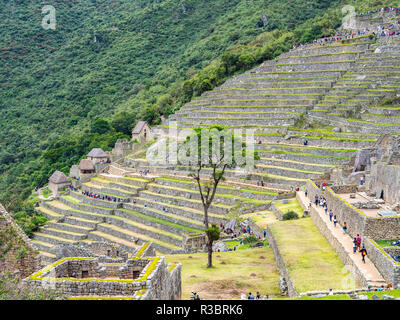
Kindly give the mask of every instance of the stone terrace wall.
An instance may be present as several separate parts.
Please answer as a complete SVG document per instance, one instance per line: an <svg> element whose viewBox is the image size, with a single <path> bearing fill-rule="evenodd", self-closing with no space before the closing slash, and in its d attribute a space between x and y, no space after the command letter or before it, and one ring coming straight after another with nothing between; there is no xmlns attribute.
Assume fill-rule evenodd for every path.
<svg viewBox="0 0 400 320"><path fill-rule="evenodd" d="M12 244L11 249L5 252L4 256L0 256L0 263L4 263L7 267L11 267L19 271L19 277L25 277L41 269L41 258L37 249L23 231L12 218L10 215L0 203L0 249L2 253L4 248ZM5 243L1 243L1 239L5 241ZM12 234L15 233L15 236Z"/></svg>
<svg viewBox="0 0 400 320"><path fill-rule="evenodd" d="M379 190L383 190L383 197L386 202L393 204L400 202L400 167L398 166L387 165L382 163L377 164L373 164L371 167L371 172L369 181L369 188L372 192L376 192Z"/></svg>
<svg viewBox="0 0 400 320"><path fill-rule="evenodd" d="M358 234L377 240L386 240L395 239L400 237L400 217L369 217L359 210L349 204L338 196L328 187L324 192L316 186L310 179L306 184L306 188L308 191L310 201L313 201L315 195L321 195L325 197L327 201L329 209L332 209L340 225L347 221L348 228L348 232L353 238Z"/></svg>
<svg viewBox="0 0 400 320"><path fill-rule="evenodd" d="M392 284L394 288L400 288L400 264L395 261L374 241L363 236L363 243L365 246L369 258L374 264L384 278L387 282Z"/></svg>

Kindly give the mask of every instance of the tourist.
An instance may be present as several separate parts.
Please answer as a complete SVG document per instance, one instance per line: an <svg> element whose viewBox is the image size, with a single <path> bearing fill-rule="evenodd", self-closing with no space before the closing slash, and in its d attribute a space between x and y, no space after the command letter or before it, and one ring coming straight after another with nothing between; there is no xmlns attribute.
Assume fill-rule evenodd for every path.
<svg viewBox="0 0 400 320"><path fill-rule="evenodd" d="M318 195L315 195L315 204L318 208L319 199Z"/></svg>
<svg viewBox="0 0 400 320"><path fill-rule="evenodd" d="M260 300L261 298L261 296L259 292L257 292L256 297L257 300Z"/></svg>
<svg viewBox="0 0 400 320"><path fill-rule="evenodd" d="M333 296L333 290L331 287L329 290L329 296Z"/></svg>
<svg viewBox="0 0 400 320"><path fill-rule="evenodd" d="M348 223L344 222L343 227L343 233L346 234L347 230L347 224Z"/></svg>
<svg viewBox="0 0 400 320"><path fill-rule="evenodd" d="M267 233L265 229L263 230L264 238L265 240Z"/></svg>
<svg viewBox="0 0 400 320"><path fill-rule="evenodd" d="M355 254L357 251L357 238L354 238L353 243L353 253Z"/></svg>
<svg viewBox="0 0 400 320"><path fill-rule="evenodd" d="M261 186L264 187L264 180L261 180Z"/></svg>
<svg viewBox="0 0 400 320"><path fill-rule="evenodd" d="M200 300L200 298L198 294L197 295L195 299L196 300Z"/></svg>
<svg viewBox="0 0 400 320"><path fill-rule="evenodd" d="M359 234L358 233L356 238L357 244L357 250L360 251L361 249L361 244L362 240Z"/></svg>
<svg viewBox="0 0 400 320"><path fill-rule="evenodd" d="M306 188L305 193L305 197L308 197L308 190Z"/></svg>
<svg viewBox="0 0 400 320"><path fill-rule="evenodd" d="M367 256L367 251L364 246L363 247L360 252L361 252L362 260L365 264L366 263L365 260L366 254Z"/></svg>
<svg viewBox="0 0 400 320"><path fill-rule="evenodd" d="M329 212L329 217L331 222L332 222L333 216L333 212L331 209Z"/></svg>
<svg viewBox="0 0 400 320"><path fill-rule="evenodd" d="M255 299L251 292L249 292L248 299L249 300L254 300Z"/></svg>
<svg viewBox="0 0 400 320"><path fill-rule="evenodd" d="M247 299L245 294L243 293L241 296L241 300L246 300Z"/></svg>
<svg viewBox="0 0 400 320"><path fill-rule="evenodd" d="M335 214L333 221L334 225L335 228L337 224L337 219Z"/></svg>
<svg viewBox="0 0 400 320"><path fill-rule="evenodd" d="M325 214L328 214L328 208L325 202L324 206L324 210Z"/></svg>
<svg viewBox="0 0 400 320"><path fill-rule="evenodd" d="M360 182L361 187L364 183L364 176L361 176L360 181Z"/></svg>
<svg viewBox="0 0 400 320"><path fill-rule="evenodd" d="M264 300L268 300L269 299L269 295L267 293L264 297Z"/></svg>

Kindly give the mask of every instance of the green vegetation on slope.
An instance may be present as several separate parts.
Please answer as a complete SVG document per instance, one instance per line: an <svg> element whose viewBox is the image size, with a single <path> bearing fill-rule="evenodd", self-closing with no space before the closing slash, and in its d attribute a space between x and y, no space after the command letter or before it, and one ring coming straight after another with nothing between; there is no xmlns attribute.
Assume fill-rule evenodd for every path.
<svg viewBox="0 0 400 320"><path fill-rule="evenodd" d="M332 32L340 23L340 1L315 0L310 3L298 0L247 1L243 0L164 0L121 0L114 2L79 0L72 2L64 0L46 2L56 8L57 24L55 31L42 29L42 4L29 0L1 1L0 17L1 36L0 47L0 164L0 201L12 212L25 212L23 200L30 194L30 189L45 182L54 169L67 172L69 166L81 158L91 146L104 146L109 150L114 139L128 133L138 119L144 119L154 124L160 123L160 115L167 116L192 98L222 83L228 78L251 68L288 50L293 44L307 41ZM98 135L91 131L94 122L101 118L107 119L112 127Z"/></svg>

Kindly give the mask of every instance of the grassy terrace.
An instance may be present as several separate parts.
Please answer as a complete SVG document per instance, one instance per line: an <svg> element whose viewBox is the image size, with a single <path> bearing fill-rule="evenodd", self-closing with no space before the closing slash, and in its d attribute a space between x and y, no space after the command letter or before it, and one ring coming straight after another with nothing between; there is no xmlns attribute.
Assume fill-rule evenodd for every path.
<svg viewBox="0 0 400 320"><path fill-rule="evenodd" d="M169 226L186 231L190 233L198 233L204 232L200 229L198 229L186 226L165 220L156 218L136 211L125 209L121 209L121 211L137 216L143 219L164 225ZM159 231L163 233L162 229ZM169 214L165 214L166 216Z"/></svg>
<svg viewBox="0 0 400 320"><path fill-rule="evenodd" d="M219 193L218 192L214 195L217 197L227 198L231 199L235 199L235 198L241 201L242 202L249 203L257 205L266 203L265 202L265 201L255 199L247 198L236 195ZM183 192L187 192L191 193L198 194L198 190L180 188L175 186L173 187L164 185L156 184L152 184L148 187L154 186L161 187L161 188L170 189ZM222 188L218 188L219 191Z"/></svg>
<svg viewBox="0 0 400 320"><path fill-rule="evenodd" d="M303 215L303 210L298 201L296 200L298 199L290 199L287 204L286 204L281 201L275 201L274 203L275 207L279 209L283 214L287 213L288 211L292 211L296 212L301 218Z"/></svg>
<svg viewBox="0 0 400 320"><path fill-rule="evenodd" d="M355 288L355 284L348 287L347 282L343 280L350 276L348 270L344 271L344 265L334 250L329 244L327 240L321 235L311 219L312 218L300 218L302 219L287 221L280 221L269 226L272 232L288 269L289 274L297 292L336 289L350 289Z"/></svg>
<svg viewBox="0 0 400 320"><path fill-rule="evenodd" d="M338 148L332 148L314 147L306 146L306 147L298 145L298 146L293 145L289 145L271 144L261 144L264 146L280 147L296 149L305 149L325 151L347 152L348 152L352 153L357 151L357 149Z"/></svg>
<svg viewBox="0 0 400 320"><path fill-rule="evenodd" d="M281 154L287 154L303 156L309 157L322 158L328 158L341 160L348 159L350 157L338 156L318 155L300 152L294 152L279 150L258 150L258 152L270 153Z"/></svg>
<svg viewBox="0 0 400 320"><path fill-rule="evenodd" d="M323 174L323 172L313 171L299 169L282 166L268 165L262 164L258 164L257 167L264 168L270 168L281 169L287 171L298 172L310 174Z"/></svg>
<svg viewBox="0 0 400 320"><path fill-rule="evenodd" d="M356 119L345 119L349 122L354 123L362 123L371 125L386 126L400 126L400 124L382 123L373 122L364 120Z"/></svg>
<svg viewBox="0 0 400 320"><path fill-rule="evenodd" d="M261 158L261 160L268 161L268 160L273 161L278 161L283 163L281 164L288 163L293 163L298 164L309 165L311 164L310 163L298 161L285 159L273 158ZM316 166L318 166L322 168L330 168L336 166L332 164L325 164L313 163L310 165Z"/></svg>
<svg viewBox="0 0 400 320"><path fill-rule="evenodd" d="M273 253L271 248L265 247L259 248L217 253L213 255L214 266L210 269L206 269L207 253L199 253L188 255L165 255L167 263L182 263L182 299L189 299L191 291L197 292L202 299L239 299L241 294L245 294L258 291L262 294L267 294L276 297L280 295L279 284L279 273L275 262Z"/></svg>
<svg viewBox="0 0 400 320"><path fill-rule="evenodd" d="M328 126L324 128L315 128L307 129L307 130L294 127L290 127L289 130L295 131L308 132L320 133L336 135L360 135L360 133L354 132L334 132L332 131L334 127L332 126ZM377 136L377 134L371 133L362 133L362 135L366 135Z"/></svg>
<svg viewBox="0 0 400 320"><path fill-rule="evenodd" d="M249 188L245 188L241 187L240 190L240 191L244 192L254 193L268 195L278 195L278 193L269 191L260 190ZM163 178L156 178L159 180L172 181L182 183L193 184L193 181L189 180L180 179L165 177L161 177ZM224 189L231 190L238 190L237 188L228 186L223 184L218 186L218 190Z"/></svg>

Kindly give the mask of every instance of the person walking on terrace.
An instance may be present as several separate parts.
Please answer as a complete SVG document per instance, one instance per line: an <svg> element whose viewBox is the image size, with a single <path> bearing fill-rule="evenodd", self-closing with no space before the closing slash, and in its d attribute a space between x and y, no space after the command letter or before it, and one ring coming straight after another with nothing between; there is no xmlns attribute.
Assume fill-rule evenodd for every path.
<svg viewBox="0 0 400 320"><path fill-rule="evenodd" d="M367 254L367 249L366 251L365 246L363 246L363 247L360 252L361 252L362 260L365 264L366 263L365 260L365 258Z"/></svg>
<svg viewBox="0 0 400 320"><path fill-rule="evenodd" d="M354 238L353 243L353 253L355 254L357 251L357 238Z"/></svg>
<svg viewBox="0 0 400 320"><path fill-rule="evenodd" d="M343 227L343 233L346 234L347 230L347 224L348 223L344 222Z"/></svg>
<svg viewBox="0 0 400 320"><path fill-rule="evenodd" d="M335 228L337 224L337 219L335 214L333 221L334 225Z"/></svg>
<svg viewBox="0 0 400 320"><path fill-rule="evenodd" d="M332 223L333 216L333 212L334 211L330 210L329 215L330 220Z"/></svg>
<svg viewBox="0 0 400 320"><path fill-rule="evenodd" d="M356 238L357 244L356 242L357 246L357 250L360 251L361 249L361 244L362 240L359 234L358 233Z"/></svg>

